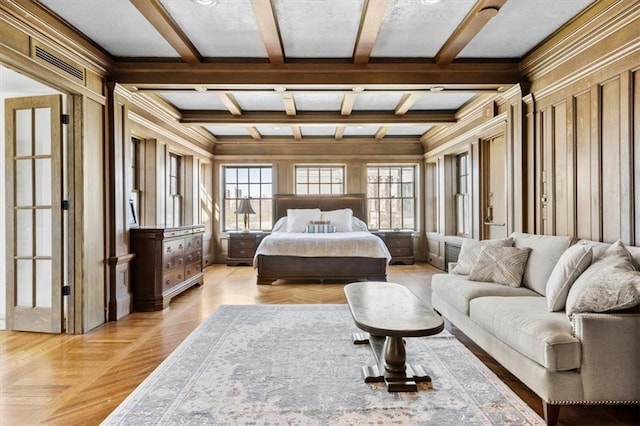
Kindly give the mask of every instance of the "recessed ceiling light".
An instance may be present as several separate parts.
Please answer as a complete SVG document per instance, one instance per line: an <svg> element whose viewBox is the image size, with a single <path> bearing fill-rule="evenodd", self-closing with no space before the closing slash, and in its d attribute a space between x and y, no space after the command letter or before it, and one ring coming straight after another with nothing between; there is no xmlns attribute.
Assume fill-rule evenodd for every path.
<svg viewBox="0 0 640 426"><path fill-rule="evenodd" d="M360 93L364 91L364 88L360 86L356 86L352 88L352 91L356 93Z"/></svg>
<svg viewBox="0 0 640 426"><path fill-rule="evenodd" d="M274 87L274 91L280 93L282 93L286 91L287 90L286 87L279 86L275 86L277 87Z"/></svg>
<svg viewBox="0 0 640 426"><path fill-rule="evenodd" d="M195 3L206 6L210 6L214 5L218 3L218 0L193 0Z"/></svg>
<svg viewBox="0 0 640 426"><path fill-rule="evenodd" d="M435 92L439 92L444 90L444 87L440 86L435 86L430 88L430 91Z"/></svg>
<svg viewBox="0 0 640 426"><path fill-rule="evenodd" d="M439 0L421 0L421 3L424 5L426 5L438 3L441 1Z"/></svg>

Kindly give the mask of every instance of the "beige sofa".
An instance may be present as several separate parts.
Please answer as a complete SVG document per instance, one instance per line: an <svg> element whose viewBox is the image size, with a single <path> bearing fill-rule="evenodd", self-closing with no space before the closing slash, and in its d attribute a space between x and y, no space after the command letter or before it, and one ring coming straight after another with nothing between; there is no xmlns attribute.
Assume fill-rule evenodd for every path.
<svg viewBox="0 0 640 426"><path fill-rule="evenodd" d="M432 299L434 308L469 337L542 398L547 425L557 423L560 405L581 404L640 404L640 314L637 308L611 313L576 313L569 318L564 311L550 312L545 295L547 282L558 259L571 245L570 237L542 236L519 233L511 235L514 247L529 247L530 251L520 287L511 287L491 282L470 281L468 275L457 275L453 273L434 275L432 282ZM599 259L608 248L605 244L580 240L577 244L592 246L592 263ZM640 247L627 247L636 262L640 263Z"/></svg>

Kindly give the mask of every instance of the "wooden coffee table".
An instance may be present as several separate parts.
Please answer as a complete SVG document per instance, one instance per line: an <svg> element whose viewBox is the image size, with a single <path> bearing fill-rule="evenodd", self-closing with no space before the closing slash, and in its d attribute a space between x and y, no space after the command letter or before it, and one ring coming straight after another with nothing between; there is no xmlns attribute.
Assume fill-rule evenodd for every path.
<svg viewBox="0 0 640 426"><path fill-rule="evenodd" d="M389 392L410 391L417 391L417 383L422 382L432 383L422 366L407 364L404 337L416 337L433 335L441 332L444 327L443 319L407 288L398 284L386 282L359 282L346 285L344 291L354 321L358 328L369 333L354 333L353 338L356 344L369 343L376 359L377 365L362 367L365 382L384 382Z"/></svg>

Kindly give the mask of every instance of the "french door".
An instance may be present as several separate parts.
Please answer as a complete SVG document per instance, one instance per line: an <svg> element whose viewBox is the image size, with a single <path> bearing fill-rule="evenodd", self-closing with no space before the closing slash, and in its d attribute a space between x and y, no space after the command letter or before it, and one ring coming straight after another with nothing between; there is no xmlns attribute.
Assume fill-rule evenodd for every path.
<svg viewBox="0 0 640 426"><path fill-rule="evenodd" d="M63 303L62 299L64 246L63 239L62 196L62 159L63 155L61 117L62 95L50 95L33 97L11 98L5 100L6 193L7 277L7 328L14 330L59 333L63 331Z"/></svg>
<svg viewBox="0 0 640 426"><path fill-rule="evenodd" d="M507 237L507 228L506 224L507 214L507 195L506 191L507 185L507 173L506 140L504 134L484 141L485 167L484 175L486 176L485 181L484 218L484 229L483 238L488 239L501 239Z"/></svg>

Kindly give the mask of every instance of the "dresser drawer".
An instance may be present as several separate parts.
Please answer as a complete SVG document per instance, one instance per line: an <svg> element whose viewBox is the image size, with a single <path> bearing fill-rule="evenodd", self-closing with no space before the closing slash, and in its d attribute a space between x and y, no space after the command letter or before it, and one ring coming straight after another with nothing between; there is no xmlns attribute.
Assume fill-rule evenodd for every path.
<svg viewBox="0 0 640 426"><path fill-rule="evenodd" d="M400 257L413 256L413 253L410 247L391 247L390 246L389 251L393 258L394 257Z"/></svg>
<svg viewBox="0 0 640 426"><path fill-rule="evenodd" d="M167 241L163 242L163 258L167 259L174 256L178 255L182 255L184 248L184 239L179 239L175 240Z"/></svg>
<svg viewBox="0 0 640 426"><path fill-rule="evenodd" d="M180 270L175 272L163 275L162 282L162 288L163 292L168 290L185 280L184 274L184 270Z"/></svg>
<svg viewBox="0 0 640 426"><path fill-rule="evenodd" d="M399 249L405 248L407 249L411 248L411 246L413 242L411 237L395 238L388 238L388 236L385 240L387 245L390 250L398 248Z"/></svg>
<svg viewBox="0 0 640 426"><path fill-rule="evenodd" d="M198 262L202 259L202 255L201 251L192 251L184 254L184 262L185 264L189 264L193 262Z"/></svg>
<svg viewBox="0 0 640 426"><path fill-rule="evenodd" d="M190 263L185 266L185 278L183 279L188 279L196 275L202 271L200 270L202 270L200 261L198 259L198 261Z"/></svg>
<svg viewBox="0 0 640 426"><path fill-rule="evenodd" d="M256 238L252 239L231 239L229 245L230 251L243 250L249 249L254 251L256 247Z"/></svg>
<svg viewBox="0 0 640 426"><path fill-rule="evenodd" d="M180 255L175 255L169 256L163 259L163 274L171 274L178 271L182 271L184 263L184 258Z"/></svg>
<svg viewBox="0 0 640 426"><path fill-rule="evenodd" d="M185 238L185 252L187 252L193 250L201 251L202 247L202 239L200 235L196 235L198 236L193 236Z"/></svg>

